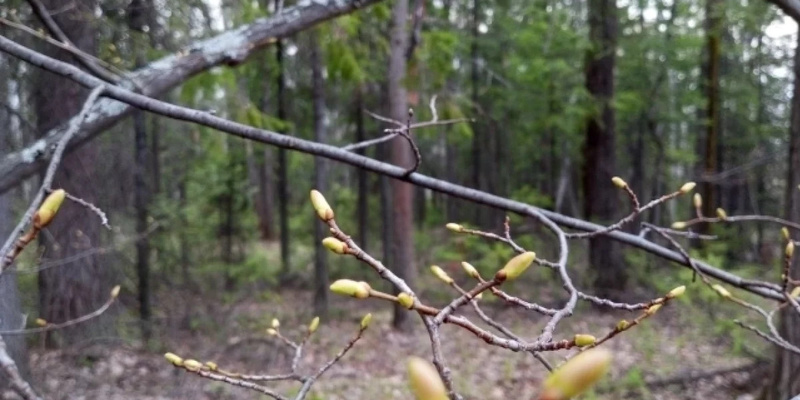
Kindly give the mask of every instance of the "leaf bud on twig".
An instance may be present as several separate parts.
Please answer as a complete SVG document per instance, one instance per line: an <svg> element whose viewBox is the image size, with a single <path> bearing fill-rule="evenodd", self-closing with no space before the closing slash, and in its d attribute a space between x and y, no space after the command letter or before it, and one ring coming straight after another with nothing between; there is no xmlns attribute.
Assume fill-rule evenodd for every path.
<svg viewBox="0 0 800 400"><path fill-rule="evenodd" d="M36 229L42 229L51 223L63 202L66 196L66 192L62 189L58 189L49 194L40 207L34 215L33 224Z"/></svg>
<svg viewBox="0 0 800 400"><path fill-rule="evenodd" d="M722 208L717 208L716 210L716 214L719 219L723 221L727 220L728 217L726 211Z"/></svg>
<svg viewBox="0 0 800 400"><path fill-rule="evenodd" d="M695 193L693 197L693 204L696 209L700 209L702 206L703 201L702 200L702 195L699 193Z"/></svg>
<svg viewBox="0 0 800 400"><path fill-rule="evenodd" d="M280 323L278 319L277 318L273 318L271 321L271 326L273 329L277 329L280 327Z"/></svg>
<svg viewBox="0 0 800 400"><path fill-rule="evenodd" d="M463 262L461 263L462 267L467 274L469 276L477 279L480 275L476 268L469 263L467 262Z"/></svg>
<svg viewBox="0 0 800 400"><path fill-rule="evenodd" d="M177 366L183 366L183 359L174 353L169 352L164 355L166 359L174 365Z"/></svg>
<svg viewBox="0 0 800 400"><path fill-rule="evenodd" d="M683 184L679 190L680 194L686 194L690 192L696 187L696 183L694 182L687 182Z"/></svg>
<svg viewBox="0 0 800 400"><path fill-rule="evenodd" d="M578 354L553 372L545 381L543 385L544 389L540 398L542 400L566 400L574 397L586 391L604 376L608 370L612 358L611 353L607 350L599 348L594 348Z"/></svg>
<svg viewBox="0 0 800 400"><path fill-rule="evenodd" d="M110 293L111 298L115 299L119 296L121 288L120 285L117 285L113 287Z"/></svg>
<svg viewBox="0 0 800 400"><path fill-rule="evenodd" d="M312 334L318 329L320 321L320 319L317 315L317 317L314 317L308 327L308 334Z"/></svg>
<svg viewBox="0 0 800 400"><path fill-rule="evenodd" d="M414 304L414 300L412 296L408 293L402 292L397 297L397 302L404 307L408 309L412 309Z"/></svg>
<svg viewBox="0 0 800 400"><path fill-rule="evenodd" d="M278 332L276 329L272 328L268 328L266 331L268 335L273 336L277 336Z"/></svg>
<svg viewBox="0 0 800 400"><path fill-rule="evenodd" d="M628 321L624 319L622 320L620 320L616 325L615 329L618 331L623 331L629 327L630 325L629 321Z"/></svg>
<svg viewBox="0 0 800 400"><path fill-rule="evenodd" d="M348 246L343 242L336 238L332 237L328 237L322 240L322 245L334 253L339 254L344 254L348 251Z"/></svg>
<svg viewBox="0 0 800 400"><path fill-rule="evenodd" d="M431 271L437 278L441 280L447 284L449 284L453 283L453 279L440 267L436 265L434 265L430 267Z"/></svg>
<svg viewBox="0 0 800 400"><path fill-rule="evenodd" d="M680 296L685 292L686 288L686 287L682 285L671 290L666 296L667 299L670 299L675 298Z"/></svg>
<svg viewBox="0 0 800 400"><path fill-rule="evenodd" d="M212 371L216 371L218 368L218 364L212 361L207 361L205 364L205 365L208 369Z"/></svg>
<svg viewBox="0 0 800 400"><path fill-rule="evenodd" d="M371 313L367 313L362 319L360 323L360 327L362 330L367 329L370 323L372 318L372 314Z"/></svg>
<svg viewBox="0 0 800 400"><path fill-rule="evenodd" d="M454 232L463 232L464 229L462 225L454 223L447 223L446 226L447 229Z"/></svg>
<svg viewBox="0 0 800 400"><path fill-rule="evenodd" d="M573 340L576 346L581 347L592 345L596 342L596 338L592 335L584 334L576 334Z"/></svg>
<svg viewBox="0 0 800 400"><path fill-rule="evenodd" d="M617 188L622 189L626 188L629 185L623 179L617 176L613 176L615 177L612 177L612 182Z"/></svg>
<svg viewBox="0 0 800 400"><path fill-rule="evenodd" d="M658 311L659 311L662 306L662 304L655 304L651 306L645 311L645 313L646 315L651 316L657 312Z"/></svg>
<svg viewBox="0 0 800 400"><path fill-rule="evenodd" d="M793 257L793 254L795 249L795 245L793 241L789 241L786 246L785 249L785 255L788 259L789 258Z"/></svg>
<svg viewBox="0 0 800 400"><path fill-rule="evenodd" d="M312 204L320 219L326 222L334 218L334 213L332 209L325 198L320 192L316 190L312 190L310 193L310 197Z"/></svg>
<svg viewBox="0 0 800 400"><path fill-rule="evenodd" d="M38 326L43 327L47 325L49 323L44 319L40 318L36 318L35 323Z"/></svg>
<svg viewBox="0 0 800 400"><path fill-rule="evenodd" d="M791 297L796 297L794 298L800 297L800 286L796 287L795 287L790 294Z"/></svg>
<svg viewBox="0 0 800 400"><path fill-rule="evenodd" d="M447 391L437 371L429 362L417 357L410 357L407 362L407 368L409 379L409 383L416 400L448 400Z"/></svg>
<svg viewBox="0 0 800 400"><path fill-rule="evenodd" d="M790 232L788 228L786 227L782 227L781 229L781 233L784 239L785 240L790 241L791 239Z"/></svg>
<svg viewBox="0 0 800 400"><path fill-rule="evenodd" d="M676 230L680 230L685 229L687 225L686 222L681 221L677 221L673 223L672 222L671 228Z"/></svg>
<svg viewBox="0 0 800 400"><path fill-rule="evenodd" d="M188 359L183 361L183 367L192 372L196 372L202 369L203 365L198 361L193 359Z"/></svg>
<svg viewBox="0 0 800 400"><path fill-rule="evenodd" d="M341 279L336 281L330 285L330 289L335 293L342 295L349 296L361 299L369 297L369 289L362 283L347 279Z"/></svg>
<svg viewBox="0 0 800 400"><path fill-rule="evenodd" d="M533 262L536 256L534 252L526 252L516 256L506 263L503 269L502 269L496 273L495 278L500 281L512 280L520 276Z"/></svg>
<svg viewBox="0 0 800 400"><path fill-rule="evenodd" d="M711 287L719 294L719 295L725 298L727 298L731 297L731 293L725 288L718 284L716 284Z"/></svg>

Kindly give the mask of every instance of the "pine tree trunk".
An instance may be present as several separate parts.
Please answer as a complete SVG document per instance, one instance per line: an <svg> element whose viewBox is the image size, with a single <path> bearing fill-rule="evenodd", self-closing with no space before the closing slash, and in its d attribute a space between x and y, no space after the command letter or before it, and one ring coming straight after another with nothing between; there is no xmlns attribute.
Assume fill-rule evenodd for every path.
<svg viewBox="0 0 800 400"><path fill-rule="evenodd" d="M57 323L76 318L94 310L107 300L112 284L109 280L110 270L100 255L91 255L39 272L39 298L40 316L50 322ZM49 234L40 236L40 242L44 247L44 260L61 260L95 247L102 247L102 228L95 218L87 216L87 210L74 204L67 203L47 230ZM39 132L43 133L64 122L79 111L88 93L85 89L61 77L41 71L35 81L34 105ZM98 153L98 142L90 142L65 155L53 183L53 188L63 188L69 193L101 207L102 182L96 177L102 156ZM86 1L53 16L63 31L80 49L93 55L96 49L94 25L84 18L93 14L95 3ZM111 327L109 313L89 323L77 325L48 335L47 345L54 345L55 334L68 343L83 341L99 336L107 336ZM45 53L63 60L72 59L65 52L53 50L51 45L44 49ZM56 9L64 5L58 0L42 1L48 9Z"/></svg>
<svg viewBox="0 0 800 400"><path fill-rule="evenodd" d="M414 189L411 184L392 179L392 239L390 244L392 253L392 268L395 273L413 288L416 274L413 241L413 199ZM406 22L408 14L408 0L396 0L392 9L391 50L388 71L388 99L390 117L399 121L406 121L408 115L406 90L403 85L406 69L406 53L408 42ZM413 165L412 149L404 138L398 137L391 142L391 162L405 168ZM411 313L399 304L395 304L393 325L397 330L408 331L412 329Z"/></svg>
<svg viewBox="0 0 800 400"><path fill-rule="evenodd" d="M314 133L314 140L319 143L325 143L327 138L325 122L325 106L324 79L322 75L323 66L320 53L319 36L319 31L317 27L309 32L311 58L313 109ZM320 221L315 221L314 237L315 261L314 297L313 302L315 314L321 317L326 317L328 310L328 279L327 250L320 243L327 234L327 226ZM328 192L328 181L327 160L321 157L314 157L314 188L324 194Z"/></svg>
<svg viewBox="0 0 800 400"><path fill-rule="evenodd" d="M789 221L800 222L800 199L797 188L800 183L800 36L795 50L794 65L794 84L791 111L789 138L788 173L786 185L785 208L785 216ZM786 400L800 393L800 356L776 347L776 352L771 379L765 390L765 400ZM800 347L800 316L790 307L785 307L780 313L780 318L778 330L781 336L790 343ZM800 265L795 257L790 274L795 280L800 274ZM793 239L798 240L797 236L793 232Z"/></svg>
<svg viewBox="0 0 800 400"><path fill-rule="evenodd" d="M583 182L585 213L586 218L605 224L611 223L617 215L615 211L619 206L619 191L610 181L616 172L615 137L615 117L612 105L614 93L614 76L617 21L617 9L615 0L589 0L589 14L590 38L594 51L588 54L586 69L586 85L589 92L595 99L598 110L588 121L584 146L584 161ZM618 246L613 240L601 236L590 240L590 264L595 272L594 288L597 294L602 297L619 298L626 285L627 277L626 269Z"/></svg>

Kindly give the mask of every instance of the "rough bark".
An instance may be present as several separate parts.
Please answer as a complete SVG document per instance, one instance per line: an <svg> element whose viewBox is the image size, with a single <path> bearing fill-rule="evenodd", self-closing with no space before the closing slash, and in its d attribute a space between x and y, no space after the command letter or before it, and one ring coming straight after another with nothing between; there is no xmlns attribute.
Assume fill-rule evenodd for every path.
<svg viewBox="0 0 800 400"><path fill-rule="evenodd" d="M325 123L325 103L324 80L322 75L323 67L320 53L319 34L318 29L314 29L309 32L312 74L313 117L314 127L314 140L319 143L326 143L327 135ZM328 311L328 274L327 249L320 245L327 232L326 226L320 221L315 221L314 239L315 259L314 297L313 301L315 314L321 317L326 316ZM314 157L314 187L324 194L328 189L328 173L327 160L321 157Z"/></svg>
<svg viewBox="0 0 800 400"><path fill-rule="evenodd" d="M346 14L376 3L381 0L318 0L287 8L278 15L267 17L194 44L181 51L152 62L130 74L131 80L135 81L144 95L157 97L197 74L219 65L237 65L263 47L283 38L340 15ZM67 124L64 119L61 124L52 126L42 138L24 149L6 156L0 162L0 192L4 192L24 179L37 173L49 159L53 148L65 131ZM133 108L125 104L102 98L92 109L83 128L71 143L70 149L76 148L112 126L131 113ZM123 82L122 86L131 89L131 84ZM59 79L58 85L65 83Z"/></svg>
<svg viewBox="0 0 800 400"><path fill-rule="evenodd" d="M413 242L413 202L414 186L394 179L391 183L392 207L392 237L390 242L393 271L410 286L414 287L416 271ZM388 106L390 117L401 122L408 119L407 96L403 81L406 71L406 52L408 45L407 19L408 13L408 0L395 0L392 11L392 25L390 34L391 48L388 70ZM391 160L393 164L407 168L413 165L412 149L404 138L398 137L391 141ZM396 303L393 321L393 327L404 332L412 329L413 325L408 310Z"/></svg>
<svg viewBox="0 0 800 400"><path fill-rule="evenodd" d="M705 22L706 38L706 52L703 67L703 86L706 97L705 113L703 118L705 126L705 137L703 149L703 175L709 178L719 171L719 159L720 111L719 107L720 75L720 49L722 8L723 4L720 0L706 0L706 18ZM716 208L720 206L718 196L718 190L712 182L703 182L700 191L703 197L703 215L714 215ZM709 226L704 224L703 231L708 231Z"/></svg>
<svg viewBox="0 0 800 400"><path fill-rule="evenodd" d="M139 110L133 112L134 148L134 202L137 240L136 245L136 267L138 282L138 291L140 327L143 342L148 343L151 337L150 276L150 244L149 237L146 233L148 229L149 203L151 196L151 185L147 182L148 150L148 138L144 113ZM128 21L131 51L135 60L136 67L141 67L145 64L144 51L140 42L148 20L146 11L153 9L152 1L134 0L128 6Z"/></svg>
<svg viewBox="0 0 800 400"><path fill-rule="evenodd" d="M288 175L287 152L283 149L278 149L277 166L277 188L280 240L281 260L281 270L279 279L283 284L289 280L291 272L290 247L290 237L288 215L288 204L289 200L288 187ZM284 75L283 48L283 43L279 40L276 44L275 54L277 65L277 76L276 80L277 92L277 117L284 122L287 118L286 91L286 87Z"/></svg>
<svg viewBox="0 0 800 400"><path fill-rule="evenodd" d="M39 315L48 321L61 322L79 317L94 310L107 299L111 284L108 280L109 270L97 254L69 262L61 266L39 271ZM101 245L101 229L97 221L86 217L87 210L73 204L66 204L52 224L48 228L48 234L40 236L44 251L43 259L59 260ZM86 95L85 89L71 82L65 82L59 76L45 72L36 77L34 91L34 104L39 132L46 132L62 124L78 112ZM102 207L100 195L102 191L97 174L101 158L95 145L83 147L65 156L55 177L53 187L63 188L73 195ZM93 25L82 19L93 6L87 2L55 16L55 20L77 47L90 54L94 53L96 44ZM105 317L90 324L82 324L57 332L68 343L103 334L102 330L109 327ZM56 8L62 2L55 0L43 1L48 9ZM65 52L48 49L56 57L62 59L70 58ZM54 335L48 335L48 345L55 345Z"/></svg>
<svg viewBox="0 0 800 400"><path fill-rule="evenodd" d="M589 0L589 13L590 39L594 49L588 54L586 68L586 88L596 101L597 111L588 121L584 146L584 159L583 184L585 208L585 217L606 224L615 218L619 192L611 183L611 179L615 174L616 167L615 140L615 118L612 104L614 93L614 78L617 20L616 0ZM626 285L627 275L623 259L617 245L611 238L601 236L590 240L589 262L595 273L594 287L597 294L603 297L619 298Z"/></svg>
<svg viewBox="0 0 800 400"><path fill-rule="evenodd" d="M800 182L800 36L796 46L794 60L794 82L790 121L788 163L785 202L785 216L789 221L800 222L800 197L797 189ZM771 378L765 390L765 400L784 400L800 394L800 356L777 347ZM800 346L800 316L790 307L785 307L780 314L780 320L778 329L783 338L796 346ZM789 274L796 279L800 274L800 264L795 259Z"/></svg>

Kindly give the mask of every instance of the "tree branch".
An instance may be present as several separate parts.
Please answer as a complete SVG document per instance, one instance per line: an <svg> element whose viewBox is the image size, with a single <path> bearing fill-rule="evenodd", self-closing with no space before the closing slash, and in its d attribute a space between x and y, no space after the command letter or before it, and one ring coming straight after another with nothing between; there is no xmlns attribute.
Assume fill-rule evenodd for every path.
<svg viewBox="0 0 800 400"><path fill-rule="evenodd" d="M120 87L131 89L138 87L143 95L155 97L180 84L195 75L222 64L233 65L243 62L259 49L274 42L278 39L289 36L314 25L375 3L381 0L316 0L302 3L270 17L259 19L251 23L194 44L132 72L128 77L130 81L121 83ZM37 173L45 164L50 155L52 146L65 133L70 122L48 132L44 137L21 151L7 155L0 162L0 194L24 179ZM112 126L134 110L132 106L111 100L103 99L94 106L87 117L85 126L71 143L71 148L78 146ZM88 75L85 71L74 68L71 73L74 77Z"/></svg>
<svg viewBox="0 0 800 400"><path fill-rule="evenodd" d="M466 200L540 220L548 219L564 227L589 232L605 229L603 226L566 216L526 204L417 173L407 174L405 168L382 162L331 146L252 127L217 117L207 112L174 105L136 93L119 86L108 86L105 95L144 110L175 119L196 123L247 139L305 153L324 157ZM104 82L73 66L43 55L0 36L0 51L73 80L87 87L94 87ZM706 263L695 260L696 268L706 275L766 298L782 302L784 298L779 288L749 286L743 278L716 268ZM665 259L689 267L690 263L679 253L637 236L619 231L611 231L607 236ZM0 192L17 182L7 174L19 170L20 161L7 158L0 163ZM116 108L124 108L120 104L114 103ZM46 159L46 153L36 159Z"/></svg>

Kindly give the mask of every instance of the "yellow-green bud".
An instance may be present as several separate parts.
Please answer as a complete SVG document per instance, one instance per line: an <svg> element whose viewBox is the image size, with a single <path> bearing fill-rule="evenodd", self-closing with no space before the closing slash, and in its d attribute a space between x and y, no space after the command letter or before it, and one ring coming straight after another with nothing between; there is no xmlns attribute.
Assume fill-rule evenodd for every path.
<svg viewBox="0 0 800 400"><path fill-rule="evenodd" d="M372 288L371 287L367 282L363 281L358 281L359 284L363 286L362 287L369 292Z"/></svg>
<svg viewBox="0 0 800 400"><path fill-rule="evenodd" d="M570 399L586 391L604 376L609 368L612 357L610 351L600 348L594 348L578 354L553 372L545 381L543 385L543 391L539 399L542 400L565 400Z"/></svg>
<svg viewBox="0 0 800 400"><path fill-rule="evenodd" d="M479 278L480 275L476 268L469 263L467 262L463 262L461 263L462 267L467 274L469 276L473 278Z"/></svg>
<svg viewBox="0 0 800 400"><path fill-rule="evenodd" d="M781 229L781 233L784 239L788 241L791 240L790 232L788 228L786 227L782 227Z"/></svg>
<svg viewBox="0 0 800 400"><path fill-rule="evenodd" d="M320 321L320 319L317 315L317 317L314 317L309 325L308 330L309 334L311 334L315 332L318 329Z"/></svg>
<svg viewBox="0 0 800 400"><path fill-rule="evenodd" d="M596 342L596 338L592 335L584 334L576 334L573 339L576 346L581 347L592 345Z"/></svg>
<svg viewBox="0 0 800 400"><path fill-rule="evenodd" d="M407 309L412 309L414 304L414 300L412 296L408 293L402 292L397 297L397 302Z"/></svg>
<svg viewBox="0 0 800 400"><path fill-rule="evenodd" d="M62 189L58 189L49 194L43 202L40 207L34 215L33 222L35 228L40 229L45 227L50 224L57 213L66 196L66 192Z"/></svg>
<svg viewBox="0 0 800 400"><path fill-rule="evenodd" d="M277 318L273 318L271 322L271 326L272 328L277 329L280 327L280 323L278 319Z"/></svg>
<svg viewBox="0 0 800 400"><path fill-rule="evenodd" d="M474 299L478 300L482 299L483 295L483 292L481 292L477 294L474 298Z"/></svg>
<svg viewBox="0 0 800 400"><path fill-rule="evenodd" d="M696 187L696 183L694 182L686 182L688 183L683 184L679 190L680 194L686 194L690 192Z"/></svg>
<svg viewBox="0 0 800 400"><path fill-rule="evenodd" d="M677 222L672 223L671 228L677 230L685 229L687 225L686 222L681 221L677 221Z"/></svg>
<svg viewBox="0 0 800 400"><path fill-rule="evenodd" d="M462 225L454 223L447 223L446 226L447 229L454 232L463 232L463 228L464 229Z"/></svg>
<svg viewBox="0 0 800 400"><path fill-rule="evenodd" d="M330 289L335 293L342 295L349 296L361 299L369 297L369 290L362 283L347 279L341 279L336 281L330 285Z"/></svg>
<svg viewBox="0 0 800 400"><path fill-rule="evenodd" d="M208 369L212 371L216 371L218 369L218 365L215 362L211 361L207 361L205 364L205 365Z"/></svg>
<svg viewBox="0 0 800 400"><path fill-rule="evenodd" d="M790 294L791 297L800 297L800 286L796 287L795 287Z"/></svg>
<svg viewBox="0 0 800 400"><path fill-rule="evenodd" d="M793 241L789 241L786 246L785 249L785 253L786 257L790 258L794 256L793 255L795 249L795 245Z"/></svg>
<svg viewBox="0 0 800 400"><path fill-rule="evenodd" d="M615 327L617 331L623 331L627 329L630 325L629 321L628 321L624 319L618 322Z"/></svg>
<svg viewBox="0 0 800 400"><path fill-rule="evenodd" d="M651 306L645 311L645 313L646 315L651 316L657 312L662 306L662 304L655 304Z"/></svg>
<svg viewBox="0 0 800 400"><path fill-rule="evenodd" d="M725 288L718 284L716 284L712 286L712 287L718 294L725 298L727 298L731 297L731 293Z"/></svg>
<svg viewBox="0 0 800 400"><path fill-rule="evenodd" d="M615 177L612 177L612 183L617 187L621 189L623 189L627 187L628 186L626 182L621 178L617 176L613 176Z"/></svg>
<svg viewBox="0 0 800 400"><path fill-rule="evenodd" d="M727 220L728 217L726 211L722 208L717 208L716 210L716 214L719 219L724 221Z"/></svg>
<svg viewBox="0 0 800 400"><path fill-rule="evenodd" d="M116 298L119 296L121 288L120 285L117 285L113 287L110 293L111 298Z"/></svg>
<svg viewBox="0 0 800 400"><path fill-rule="evenodd" d="M183 366L184 362L182 358L173 353L169 352L164 355L166 359L174 365L177 366Z"/></svg>
<svg viewBox="0 0 800 400"><path fill-rule="evenodd" d="M370 323L372 318L372 314L371 313L367 313L362 319L360 323L360 327L362 330L367 329Z"/></svg>
<svg viewBox="0 0 800 400"><path fill-rule="evenodd" d="M513 257L502 269L496 273L495 278L500 281L511 280L520 276L532 263L535 259L535 252L526 252Z"/></svg>
<svg viewBox="0 0 800 400"><path fill-rule="evenodd" d="M320 219L326 222L334 218L334 213L332 209L325 198L320 192L316 190L312 190L310 193L310 197L312 204Z"/></svg>
<svg viewBox="0 0 800 400"><path fill-rule="evenodd" d="M695 208L700 209L702 206L702 197L700 193L695 193L693 197L693 204Z"/></svg>
<svg viewBox="0 0 800 400"><path fill-rule="evenodd" d="M328 249L333 252L337 254L344 254L348 251L348 246L343 242L336 238L332 237L328 237L322 240L322 244Z"/></svg>
<svg viewBox="0 0 800 400"><path fill-rule="evenodd" d="M268 335L272 336L276 336L278 333L278 331L276 329L272 328L268 328L266 331Z"/></svg>
<svg viewBox="0 0 800 400"><path fill-rule="evenodd" d="M430 267L432 273L439 279L448 284L454 283L453 282L453 280L443 269L436 265L434 265Z"/></svg>
<svg viewBox="0 0 800 400"><path fill-rule="evenodd" d="M686 287L682 285L671 290L666 296L666 298L670 299L675 298L680 296L685 292L686 288Z"/></svg>
<svg viewBox="0 0 800 400"><path fill-rule="evenodd" d="M417 357L410 357L407 362L407 367L409 379L409 383L416 400L448 400L447 391L437 371L429 362Z"/></svg>
<svg viewBox="0 0 800 400"><path fill-rule="evenodd" d="M187 370L192 372L196 372L202 369L203 365L198 361L193 359L188 359L183 361L183 365Z"/></svg>
<svg viewBox="0 0 800 400"><path fill-rule="evenodd" d="M36 318L35 323L38 326L43 327L47 325L49 323L44 319L40 318Z"/></svg>

